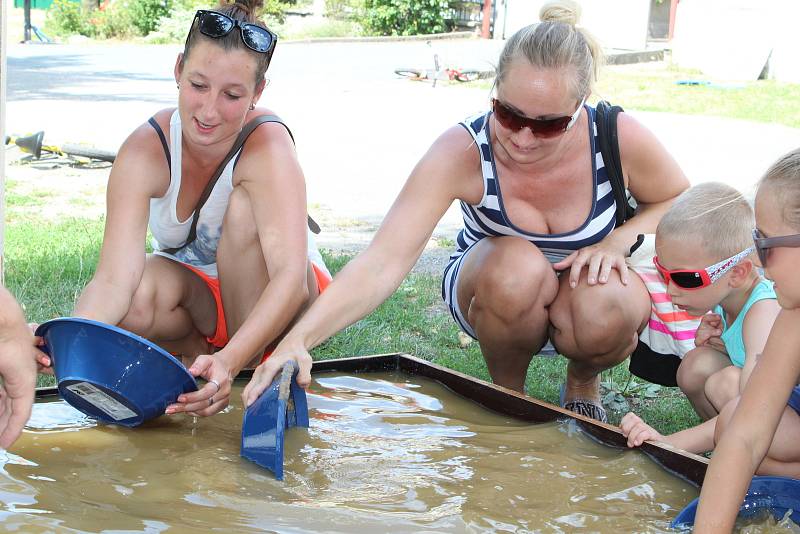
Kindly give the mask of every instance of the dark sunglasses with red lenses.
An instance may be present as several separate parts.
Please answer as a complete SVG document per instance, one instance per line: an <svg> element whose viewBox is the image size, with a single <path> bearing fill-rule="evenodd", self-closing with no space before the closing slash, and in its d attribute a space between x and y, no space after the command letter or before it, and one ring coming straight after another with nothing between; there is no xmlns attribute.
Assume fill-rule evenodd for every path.
<svg viewBox="0 0 800 534"><path fill-rule="evenodd" d="M796 248L800 247L800 234L795 234L772 237L767 237L762 234L760 230L754 228L753 235L755 248L762 266L766 268L769 254L769 248L788 247Z"/></svg>
<svg viewBox="0 0 800 534"><path fill-rule="evenodd" d="M277 35L265 28L255 24L245 23L218 12L205 10L198 10L195 15L195 20L198 20L198 29L202 34L212 38L221 38L229 34L234 28L238 27L242 41L247 47L256 52L271 55L277 42Z"/></svg>
<svg viewBox="0 0 800 534"><path fill-rule="evenodd" d="M583 106L586 98L582 99L575 112L570 116L565 116L549 119L533 119L520 114L494 97L492 104L494 115L497 120L503 127L516 132L521 130L526 127L530 129L533 135L543 138L549 138L557 136L567 131L573 126L577 119Z"/></svg>
<svg viewBox="0 0 800 534"><path fill-rule="evenodd" d="M725 273L738 264L749 255L753 253L755 247L748 247L748 248L732 256L704 269L686 270L682 269L674 270L670 270L661 265L657 256L653 258L653 262L656 268L667 284L672 283L683 289L691 290L704 288L712 284L722 277Z"/></svg>

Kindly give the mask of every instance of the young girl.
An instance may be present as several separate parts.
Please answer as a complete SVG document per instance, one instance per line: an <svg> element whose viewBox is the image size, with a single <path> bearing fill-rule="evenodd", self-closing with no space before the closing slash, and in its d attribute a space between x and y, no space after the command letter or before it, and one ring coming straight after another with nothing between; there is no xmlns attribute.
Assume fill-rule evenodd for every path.
<svg viewBox="0 0 800 534"><path fill-rule="evenodd" d="M755 210L757 228L754 232L756 249L767 276L774 281L774 288L782 309L771 331L766 345L740 398L730 402L720 414L715 433L716 449L703 484L695 526L695 532L730 532L753 474L800 477L800 390L797 384L800 374L800 278L796 275L800 260L800 149L796 149L778 160L761 179L756 197Z"/></svg>

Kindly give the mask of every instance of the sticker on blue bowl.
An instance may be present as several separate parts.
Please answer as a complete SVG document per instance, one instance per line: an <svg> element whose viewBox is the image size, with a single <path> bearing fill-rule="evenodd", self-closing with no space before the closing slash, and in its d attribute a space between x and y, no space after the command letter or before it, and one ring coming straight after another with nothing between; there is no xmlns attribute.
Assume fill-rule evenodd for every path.
<svg viewBox="0 0 800 534"><path fill-rule="evenodd" d="M101 410L116 421L120 421L132 418L138 415L125 406L90 383L86 382L80 382L66 386L66 388L82 398L86 402Z"/></svg>

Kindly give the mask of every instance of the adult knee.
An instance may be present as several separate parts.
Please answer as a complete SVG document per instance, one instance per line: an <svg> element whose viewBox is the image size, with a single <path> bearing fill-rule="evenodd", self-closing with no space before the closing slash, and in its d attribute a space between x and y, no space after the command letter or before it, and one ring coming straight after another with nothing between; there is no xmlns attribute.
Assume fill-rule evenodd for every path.
<svg viewBox="0 0 800 534"><path fill-rule="evenodd" d="M589 355L604 355L619 350L620 346L630 344L633 351L636 330L625 313L626 303L621 300L612 287L597 285L575 293L568 301L557 301L551 310L551 321L555 330L560 331L563 337L571 337L571 340L560 339L562 344L573 345L578 354Z"/></svg>
<svg viewBox="0 0 800 534"><path fill-rule="evenodd" d="M554 277L553 266L540 254L527 257L526 261L508 262L496 257L486 262L477 275L474 290L474 296L470 305L470 316L488 311L509 325L524 320L533 312L539 311L544 312L545 308L555 296L555 284L546 277ZM531 247L528 243L512 244L511 248L519 246ZM511 252L505 249L503 253Z"/></svg>

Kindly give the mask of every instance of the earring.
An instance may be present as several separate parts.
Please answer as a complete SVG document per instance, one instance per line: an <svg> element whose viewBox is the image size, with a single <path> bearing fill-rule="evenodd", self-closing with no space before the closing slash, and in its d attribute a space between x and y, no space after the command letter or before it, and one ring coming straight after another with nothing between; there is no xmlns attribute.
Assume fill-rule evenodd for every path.
<svg viewBox="0 0 800 534"><path fill-rule="evenodd" d="M179 90L180 88L180 83L178 82L177 81L176 86Z"/></svg>
<svg viewBox="0 0 800 534"><path fill-rule="evenodd" d="M255 104L253 103L251 103L249 107L250 110L254 110L255 108Z"/></svg>

